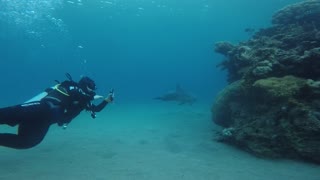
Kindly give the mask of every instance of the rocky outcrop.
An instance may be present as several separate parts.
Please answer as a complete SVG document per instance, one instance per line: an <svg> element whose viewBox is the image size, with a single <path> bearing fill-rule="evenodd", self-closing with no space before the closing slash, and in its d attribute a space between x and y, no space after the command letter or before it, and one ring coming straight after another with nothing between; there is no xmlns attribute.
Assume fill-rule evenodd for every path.
<svg viewBox="0 0 320 180"><path fill-rule="evenodd" d="M227 70L229 85L218 95L212 110L213 122L226 128L220 134L219 140L236 145L259 156L276 157L301 158L320 163L320 30L320 1L309 0L283 8L274 15L272 20L273 25L269 28L259 30L250 40L234 45L228 42L220 42L216 44L215 51L227 57L218 65L223 69Z"/></svg>

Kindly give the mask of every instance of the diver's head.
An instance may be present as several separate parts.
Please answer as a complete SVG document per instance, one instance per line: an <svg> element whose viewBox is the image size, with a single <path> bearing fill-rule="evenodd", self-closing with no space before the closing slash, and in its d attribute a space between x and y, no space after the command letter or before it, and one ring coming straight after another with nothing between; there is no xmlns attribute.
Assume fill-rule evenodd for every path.
<svg viewBox="0 0 320 180"><path fill-rule="evenodd" d="M94 90L96 90L96 86L94 81L90 78L86 76L83 76L78 83L80 88L86 93L89 94L94 94Z"/></svg>

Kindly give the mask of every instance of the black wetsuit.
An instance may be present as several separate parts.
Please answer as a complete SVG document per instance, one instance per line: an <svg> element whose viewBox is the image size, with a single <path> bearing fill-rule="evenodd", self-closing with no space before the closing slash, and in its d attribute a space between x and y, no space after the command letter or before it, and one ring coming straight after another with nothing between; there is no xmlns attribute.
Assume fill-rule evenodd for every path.
<svg viewBox="0 0 320 180"><path fill-rule="evenodd" d="M0 108L0 124L6 124L12 126L19 125L17 134L0 133L0 146L4 146L17 149L25 149L33 147L41 142L45 136L51 124L57 123L60 126L70 123L72 119L79 115L82 110L86 110L91 112L93 118L95 112L99 112L107 105L107 101L102 101L98 106L94 105L90 102L93 100L95 93L93 92L89 94L84 92L74 81L63 81L57 88L48 90L48 95L39 101L31 102L4 108Z"/></svg>

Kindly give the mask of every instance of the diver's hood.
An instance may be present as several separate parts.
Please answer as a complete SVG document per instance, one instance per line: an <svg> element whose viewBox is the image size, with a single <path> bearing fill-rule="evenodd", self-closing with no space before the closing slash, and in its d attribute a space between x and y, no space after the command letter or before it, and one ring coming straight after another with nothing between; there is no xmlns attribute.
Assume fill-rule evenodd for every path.
<svg viewBox="0 0 320 180"><path fill-rule="evenodd" d="M96 93L93 92L97 89L96 86L95 82L90 78L86 76L85 76L83 77L82 77L78 83L79 87L86 93L91 95ZM92 90L92 91L89 91L88 88Z"/></svg>

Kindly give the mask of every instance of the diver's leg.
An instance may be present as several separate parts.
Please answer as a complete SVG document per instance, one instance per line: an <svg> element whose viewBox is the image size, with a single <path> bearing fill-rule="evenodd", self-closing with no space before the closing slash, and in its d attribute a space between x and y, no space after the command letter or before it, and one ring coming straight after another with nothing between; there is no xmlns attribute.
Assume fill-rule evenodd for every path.
<svg viewBox="0 0 320 180"><path fill-rule="evenodd" d="M18 124L20 118L19 118L21 110L21 106L17 105L18 106L13 106L4 108L0 108L0 124L6 124L12 126L14 126Z"/></svg>
<svg viewBox="0 0 320 180"><path fill-rule="evenodd" d="M32 116L33 114L41 112L45 107L45 106L43 103L39 102L30 102L32 103L27 103L14 106L7 107L3 108L0 108L0 124L6 124L11 126L15 126L21 122L24 121L25 118L28 117Z"/></svg>
<svg viewBox="0 0 320 180"><path fill-rule="evenodd" d="M0 146L4 146L19 149L23 149L30 148L40 143L46 134L49 128L50 124L50 119L49 115L50 113L50 109L47 104L37 102L33 103L29 103L7 108L0 109L0 118L1 123L9 124L9 125L13 126L19 123L18 134L12 134L4 133L0 134Z"/></svg>
<svg viewBox="0 0 320 180"><path fill-rule="evenodd" d="M38 119L32 122L35 122L33 123L26 123L22 122L19 126L18 130L18 134L10 134L8 133L0 134L0 146L4 146L17 149L25 149L30 148L35 146L41 142L45 136L50 126L50 121L45 119Z"/></svg>

